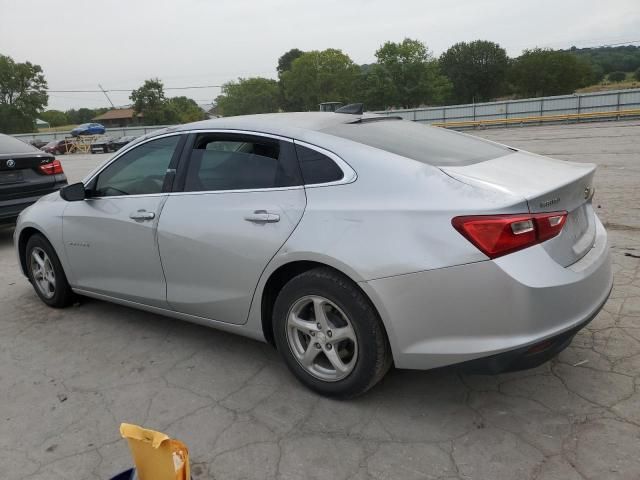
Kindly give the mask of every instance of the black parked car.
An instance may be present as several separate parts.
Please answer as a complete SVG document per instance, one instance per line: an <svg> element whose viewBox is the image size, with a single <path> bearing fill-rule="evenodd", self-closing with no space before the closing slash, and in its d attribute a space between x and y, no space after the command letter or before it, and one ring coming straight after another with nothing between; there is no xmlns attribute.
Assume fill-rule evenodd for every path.
<svg viewBox="0 0 640 480"><path fill-rule="evenodd" d="M0 134L0 224L14 221L22 210L38 200L42 196L58 190L67 184L67 180L60 163L54 156L36 148L8 135Z"/></svg>
<svg viewBox="0 0 640 480"><path fill-rule="evenodd" d="M135 136L124 136L115 140L111 143L111 147L112 151L116 151L123 147L137 138L139 137Z"/></svg>
<svg viewBox="0 0 640 480"><path fill-rule="evenodd" d="M27 143L39 149L40 149L44 146L47 145L48 142L38 139L33 139L26 142Z"/></svg>
<svg viewBox="0 0 640 480"><path fill-rule="evenodd" d="M92 143L90 147L91 154L100 153L108 153L112 151L115 151L112 146L114 139L110 137L105 136Z"/></svg>

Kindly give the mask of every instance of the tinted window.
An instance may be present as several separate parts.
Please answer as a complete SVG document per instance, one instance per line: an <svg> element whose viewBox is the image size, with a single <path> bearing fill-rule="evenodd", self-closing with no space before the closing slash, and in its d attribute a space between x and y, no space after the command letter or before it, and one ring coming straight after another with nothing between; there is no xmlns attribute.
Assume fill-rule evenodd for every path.
<svg viewBox="0 0 640 480"><path fill-rule="evenodd" d="M277 140L263 139L252 137L213 135L203 135L196 140L195 147L191 153L185 181L184 191L211 191L255 189L285 187L299 184L287 158L286 148L290 145L282 145Z"/></svg>
<svg viewBox="0 0 640 480"><path fill-rule="evenodd" d="M135 195L161 193L165 175L176 147L179 141L179 135L161 138L144 143L126 153L100 173L96 183L95 196Z"/></svg>
<svg viewBox="0 0 640 480"><path fill-rule="evenodd" d="M425 163L438 166L467 165L506 155L512 151L507 148L500 146L479 138L440 128L422 125L415 122L398 120L379 120L368 122L334 125L322 131Z"/></svg>
<svg viewBox="0 0 640 480"><path fill-rule="evenodd" d="M300 145L296 145L296 152L304 181L306 185L325 183L337 181L342 179L344 175L341 169L336 165L334 161L325 155L317 151Z"/></svg>

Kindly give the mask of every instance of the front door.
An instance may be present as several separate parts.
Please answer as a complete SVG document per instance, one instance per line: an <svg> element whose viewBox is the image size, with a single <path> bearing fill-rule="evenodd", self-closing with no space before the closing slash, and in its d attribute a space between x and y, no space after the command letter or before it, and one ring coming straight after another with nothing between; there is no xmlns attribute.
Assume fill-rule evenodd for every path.
<svg viewBox="0 0 640 480"><path fill-rule="evenodd" d="M144 142L123 154L103 170L87 186L90 196L83 201L69 203L63 215L63 236L65 249L74 279L74 287L127 300L166 308L166 287L157 245L156 229L163 205L167 197L163 191L166 174L171 162L175 162L181 137L177 134Z"/></svg>
<svg viewBox="0 0 640 480"><path fill-rule="evenodd" d="M178 175L182 189L168 196L158 227L159 248L167 281L167 301L176 311L219 321L241 324L246 321L254 291L264 268L288 238L301 218L306 204L306 198L293 145L290 141L252 135L213 133L197 135L189 153L187 165L181 165Z"/></svg>

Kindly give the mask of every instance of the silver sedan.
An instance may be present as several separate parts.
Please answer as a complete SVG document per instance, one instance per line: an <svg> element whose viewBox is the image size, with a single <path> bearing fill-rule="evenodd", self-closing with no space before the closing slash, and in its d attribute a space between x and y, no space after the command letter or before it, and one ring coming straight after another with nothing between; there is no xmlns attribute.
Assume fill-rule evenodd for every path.
<svg viewBox="0 0 640 480"><path fill-rule="evenodd" d="M161 130L131 143L82 181L45 197L21 214L15 232L15 246L23 271L44 303L56 308L69 305L75 294L88 296L218 328L272 343L300 382L325 395L351 397L369 390L391 368L427 369L455 364L472 371L497 372L533 367L555 356L598 313L610 293L612 278L606 232L592 209L594 165L553 160L466 135L395 118L335 113L295 113L223 118Z"/></svg>

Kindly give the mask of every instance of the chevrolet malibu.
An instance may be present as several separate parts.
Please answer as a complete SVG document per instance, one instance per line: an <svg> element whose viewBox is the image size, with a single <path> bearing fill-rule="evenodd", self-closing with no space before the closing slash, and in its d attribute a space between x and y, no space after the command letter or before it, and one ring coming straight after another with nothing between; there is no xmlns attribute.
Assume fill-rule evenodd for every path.
<svg viewBox="0 0 640 480"><path fill-rule="evenodd" d="M390 368L427 369L457 364L471 371L496 372L534 367L556 355L598 313L610 293L612 277L606 232L592 209L594 165L554 160L462 134L390 117L320 112L260 115L217 119L162 130L131 143L82 181L45 197L22 213L15 231L15 245L22 269L43 302L55 308L69 305L74 295L83 295L206 325L273 343L294 375L309 388L329 396L354 397L375 385Z"/></svg>

